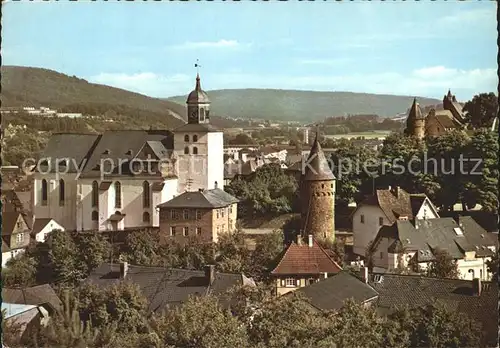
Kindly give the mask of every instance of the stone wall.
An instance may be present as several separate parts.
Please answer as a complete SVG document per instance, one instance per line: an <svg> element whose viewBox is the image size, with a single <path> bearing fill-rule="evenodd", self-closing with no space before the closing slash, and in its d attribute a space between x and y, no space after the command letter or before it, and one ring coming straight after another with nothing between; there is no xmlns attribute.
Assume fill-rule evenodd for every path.
<svg viewBox="0 0 500 348"><path fill-rule="evenodd" d="M334 239L335 235L334 216L335 218L335 180L327 181L311 181L301 183L301 188L302 222L303 235L313 234L316 238L325 239L323 238Z"/></svg>

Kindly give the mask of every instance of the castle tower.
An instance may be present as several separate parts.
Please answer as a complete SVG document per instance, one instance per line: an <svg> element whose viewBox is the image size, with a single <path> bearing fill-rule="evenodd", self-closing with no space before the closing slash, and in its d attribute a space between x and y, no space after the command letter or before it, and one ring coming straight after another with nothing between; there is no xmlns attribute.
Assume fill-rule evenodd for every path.
<svg viewBox="0 0 500 348"><path fill-rule="evenodd" d="M188 121L185 125L181 126L174 130L174 151L177 157L178 187L178 192L181 193L185 191L196 191L200 189L211 189L218 188L223 189L224 182L223 137L223 132L217 128L210 124L209 111L210 113L210 101L206 92L202 90L200 77L197 72L195 89L189 93L186 101Z"/></svg>
<svg viewBox="0 0 500 348"><path fill-rule="evenodd" d="M301 218L302 232L303 236L311 234L320 239L327 239L334 240L335 236L335 177L330 169L329 164L321 148L319 141L317 131L308 159L303 165L300 190L301 204Z"/></svg>
<svg viewBox="0 0 500 348"><path fill-rule="evenodd" d="M410 109L406 123L405 133L410 136L413 136L419 139L423 139L425 136L425 118L418 103L414 97L413 103Z"/></svg>

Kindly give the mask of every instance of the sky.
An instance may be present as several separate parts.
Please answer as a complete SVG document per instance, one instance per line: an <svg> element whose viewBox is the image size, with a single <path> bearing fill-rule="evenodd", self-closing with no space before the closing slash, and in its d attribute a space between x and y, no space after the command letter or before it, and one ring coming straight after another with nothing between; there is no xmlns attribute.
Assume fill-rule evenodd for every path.
<svg viewBox="0 0 500 348"><path fill-rule="evenodd" d="M195 62L199 59L202 87L206 90L240 88L269 88L326 91L345 91L443 98L450 87L459 100L467 100L477 93L498 91L497 60L496 2L484 1L334 2L298 2L166 2L67 2L16 2L9 0L2 9L2 64L40 67L80 77L92 82L110 85L157 97L184 95L193 89L196 73Z"/></svg>

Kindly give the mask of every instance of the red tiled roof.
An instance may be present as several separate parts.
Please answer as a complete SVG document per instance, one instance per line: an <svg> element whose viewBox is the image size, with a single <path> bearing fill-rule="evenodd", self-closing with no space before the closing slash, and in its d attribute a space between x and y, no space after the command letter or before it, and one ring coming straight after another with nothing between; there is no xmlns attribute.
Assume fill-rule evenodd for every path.
<svg viewBox="0 0 500 348"><path fill-rule="evenodd" d="M326 273L335 274L341 271L342 269L327 253L315 240L310 248L306 242L304 245L299 245L294 242L289 245L275 269L270 273L275 275L284 274L315 274Z"/></svg>

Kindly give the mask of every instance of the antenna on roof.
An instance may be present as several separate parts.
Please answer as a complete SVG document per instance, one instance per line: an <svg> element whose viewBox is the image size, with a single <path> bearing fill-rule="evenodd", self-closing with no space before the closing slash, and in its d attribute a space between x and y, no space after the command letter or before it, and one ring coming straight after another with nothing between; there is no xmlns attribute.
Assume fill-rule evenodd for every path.
<svg viewBox="0 0 500 348"><path fill-rule="evenodd" d="M196 59L196 63L194 65L197 71L197 76L199 73L199 69L201 66L199 63L199 59Z"/></svg>

